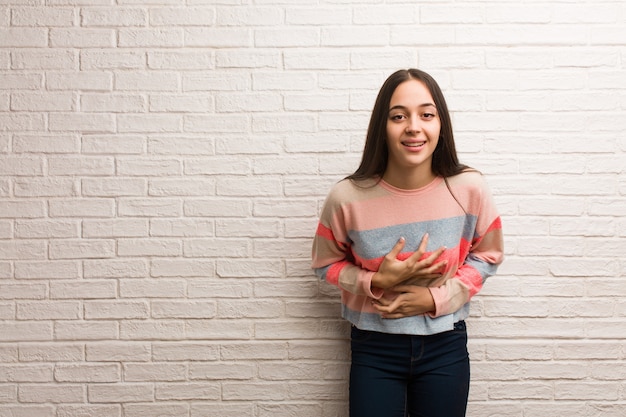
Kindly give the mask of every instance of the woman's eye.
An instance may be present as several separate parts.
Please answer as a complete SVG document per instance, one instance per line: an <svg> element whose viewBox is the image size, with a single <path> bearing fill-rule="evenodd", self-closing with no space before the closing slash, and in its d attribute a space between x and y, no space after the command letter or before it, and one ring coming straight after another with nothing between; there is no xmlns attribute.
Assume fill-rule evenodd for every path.
<svg viewBox="0 0 626 417"><path fill-rule="evenodd" d="M391 115L390 118L392 120L402 120L404 117L404 115L398 114L394 115Z"/></svg>
<svg viewBox="0 0 626 417"><path fill-rule="evenodd" d="M426 119L433 118L435 117L435 114L431 113L425 113L421 116L424 118L428 118Z"/></svg>

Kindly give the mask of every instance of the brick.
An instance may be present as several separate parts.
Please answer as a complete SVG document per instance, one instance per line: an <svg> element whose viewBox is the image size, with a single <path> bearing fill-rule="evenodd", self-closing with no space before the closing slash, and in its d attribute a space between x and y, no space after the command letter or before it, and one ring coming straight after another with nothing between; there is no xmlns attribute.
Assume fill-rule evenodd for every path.
<svg viewBox="0 0 626 417"><path fill-rule="evenodd" d="M15 135L13 142L13 151L16 153L52 153L50 154L59 153L77 153L80 148L80 142L78 137L74 135Z"/></svg>
<svg viewBox="0 0 626 417"><path fill-rule="evenodd" d="M72 301L62 302L56 301L52 302L18 302L16 306L17 308L17 320L65 320L80 319L82 315L79 302L70 302Z"/></svg>
<svg viewBox="0 0 626 417"><path fill-rule="evenodd" d="M127 112L131 113L138 112L142 112L146 111L147 107L146 101L144 97L138 94L104 94L89 93L81 95L80 99L81 111L88 112L107 112L120 113Z"/></svg>
<svg viewBox="0 0 626 417"><path fill-rule="evenodd" d="M18 113L14 114L0 114L0 131L38 131L44 129L44 122L42 114Z"/></svg>
<svg viewBox="0 0 626 417"><path fill-rule="evenodd" d="M252 415L255 411L254 405L248 402L244 403L233 403L218 401L214 402L192 403L191 410L191 415L195 417L201 416L218 415L224 417L235 417L245 415Z"/></svg>
<svg viewBox="0 0 626 417"><path fill-rule="evenodd" d="M130 382L166 381L172 382L175 381L183 381L186 379L187 371L187 365L180 363L175 364L167 363L158 363L144 364L140 363L132 364L124 364L124 380Z"/></svg>
<svg viewBox="0 0 626 417"><path fill-rule="evenodd" d="M52 382L52 375L53 367L49 363L48 365L0 365L0 381L5 382Z"/></svg>
<svg viewBox="0 0 626 417"><path fill-rule="evenodd" d="M42 299L46 297L47 290L47 286L43 284L3 284L0 283L0 299L6 300L21 299Z"/></svg>
<svg viewBox="0 0 626 417"><path fill-rule="evenodd" d="M88 154L107 154L111 153L122 154L139 154L143 153L145 146L145 139L140 136L126 135L105 136L97 135L88 135L82 137L82 152Z"/></svg>
<svg viewBox="0 0 626 417"><path fill-rule="evenodd" d="M279 95L265 92L259 93L217 94L215 98L215 108L218 113L226 113L257 112L278 111L283 108L283 98Z"/></svg>
<svg viewBox="0 0 626 417"><path fill-rule="evenodd" d="M105 261L95 260L87 260L83 261L84 278L144 278L148 276L148 264L143 260L132 260L110 259Z"/></svg>
<svg viewBox="0 0 626 417"><path fill-rule="evenodd" d="M117 116L118 124L118 130L123 133L172 133L181 131L182 119L181 115L175 114L160 115L152 114L125 114Z"/></svg>
<svg viewBox="0 0 626 417"><path fill-rule="evenodd" d="M124 361L139 362L145 362L150 360L151 356L150 344L130 341L125 342L88 342L85 348L86 356L86 360L93 362L120 362Z"/></svg>
<svg viewBox="0 0 626 417"><path fill-rule="evenodd" d="M13 64L11 68L21 70L73 70L77 69L78 63L77 52L61 48L49 49L42 50L40 49L31 49L19 50L13 53L12 60Z"/></svg>
<svg viewBox="0 0 626 417"><path fill-rule="evenodd" d="M193 380L216 380L220 381L227 380L248 380L253 378L256 373L256 368L254 364L232 363L191 363L189 371L190 379Z"/></svg>
<svg viewBox="0 0 626 417"><path fill-rule="evenodd" d="M164 277L211 277L215 276L215 262L212 260L206 260L190 259L174 260L156 259L152 261L150 268L150 276L159 278Z"/></svg>
<svg viewBox="0 0 626 417"><path fill-rule="evenodd" d="M206 91L238 91L246 88L250 83L249 78L238 74L234 74L227 71L217 71L210 74L198 74L192 73L188 75L183 73L182 82L183 92Z"/></svg>
<svg viewBox="0 0 626 417"><path fill-rule="evenodd" d="M217 7L216 22L219 26L273 26L283 21L283 14L281 8L271 7L254 7L247 6L243 7Z"/></svg>
<svg viewBox="0 0 626 417"><path fill-rule="evenodd" d="M88 29L84 28L78 29L56 29L54 28L50 30L50 46L55 47L93 48L110 48L115 46L116 38L116 31L108 28L96 29Z"/></svg>
<svg viewBox="0 0 626 417"><path fill-rule="evenodd" d="M169 196L204 196L214 194L215 180L195 179L187 179L183 180L173 179L174 180L165 179L149 181L148 189L148 194L152 196L160 196L164 197Z"/></svg>
<svg viewBox="0 0 626 417"><path fill-rule="evenodd" d="M177 136L175 137L151 137L148 141L148 152L157 155L169 155L173 154L182 155L192 155L196 156L203 155L215 155L214 145L214 141L203 137L199 138L193 137L183 137Z"/></svg>
<svg viewBox="0 0 626 417"><path fill-rule="evenodd" d="M40 26L44 27L73 26L75 17L75 11L71 8L65 8L59 7L53 8L32 7L28 8L15 8L11 10L11 22L12 26L31 26L36 27Z"/></svg>
<svg viewBox="0 0 626 417"><path fill-rule="evenodd" d="M484 18L484 14L481 8L469 4L467 5L442 5L432 4L427 7L420 8L419 21L424 24L475 24L482 23Z"/></svg>
<svg viewBox="0 0 626 417"><path fill-rule="evenodd" d="M213 98L201 94L195 95L190 94L178 95L170 94L168 95L150 95L150 111L155 112L185 112L189 113L194 112L213 112L214 110Z"/></svg>
<svg viewBox="0 0 626 417"><path fill-rule="evenodd" d="M117 243L117 254L122 257L127 256L178 256L182 254L182 246L180 242L172 240L168 241L154 241L147 239L119 239Z"/></svg>
<svg viewBox="0 0 626 417"><path fill-rule="evenodd" d="M212 384L208 383L165 383L163 384L156 384L156 393L155 395L157 400L215 400L220 398L220 386L216 383Z"/></svg>
<svg viewBox="0 0 626 417"><path fill-rule="evenodd" d="M211 26L215 20L215 9L211 7L161 7L163 8L151 9L149 13L151 26L175 26L179 27L184 26Z"/></svg>
<svg viewBox="0 0 626 417"><path fill-rule="evenodd" d="M148 318L150 309L147 303L136 301L86 301L84 304L84 311L85 319L135 319ZM104 383L109 381L100 381Z"/></svg>
<svg viewBox="0 0 626 417"><path fill-rule="evenodd" d="M116 89L120 91L149 91L168 92L177 91L179 84L179 75L173 72L153 72L131 71L126 73L116 74L115 79ZM142 60L144 59L142 55Z"/></svg>
<svg viewBox="0 0 626 417"><path fill-rule="evenodd" d="M269 403L267 404L259 404L259 417L268 417L277 415L288 416L312 417L314 416L329 415L331 414L324 414L322 410L322 404L298 403L275 404ZM341 415L348 410L343 410L335 415Z"/></svg>
<svg viewBox="0 0 626 417"><path fill-rule="evenodd" d="M10 240L8 241L0 241L0 259L7 260L36 260L45 258L46 252L45 242L32 240Z"/></svg>
<svg viewBox="0 0 626 417"><path fill-rule="evenodd" d="M213 236L214 224L212 220L188 220L182 219L178 220L162 219L152 219L150 222L150 236L169 237L178 237Z"/></svg>
<svg viewBox="0 0 626 417"><path fill-rule="evenodd" d="M5 48L16 48L39 47L43 47L47 46L46 35L46 29L32 28L4 28L0 30L0 47ZM17 50L16 54L20 53Z"/></svg>
<svg viewBox="0 0 626 417"><path fill-rule="evenodd" d="M83 7L80 12L81 18L81 25L86 27L97 26L117 26L121 27L132 26L145 26L148 22L148 11L140 8L126 7L107 8L103 7Z"/></svg>
<svg viewBox="0 0 626 417"><path fill-rule="evenodd" d="M186 175L214 175L218 173L225 175L231 174L234 175L242 175L252 173L251 161L247 158L237 158L231 156L227 157L217 157L207 160L206 158L200 160L196 159L186 160L184 170Z"/></svg>
<svg viewBox="0 0 626 417"><path fill-rule="evenodd" d="M283 301L255 300L256 301L246 300L219 300L217 304L218 306L217 310L219 318L277 318L283 316L285 307Z"/></svg>
<svg viewBox="0 0 626 417"><path fill-rule="evenodd" d="M134 70L138 70L145 69L146 65L145 52L131 50L129 51L120 51L101 49L91 50L87 49L80 52L82 70L111 70L115 69ZM130 80L126 81L128 77L119 78L119 75L116 75L116 80L119 79L125 81L124 85L131 85ZM137 79L136 74L131 74L136 81Z"/></svg>
<svg viewBox="0 0 626 417"><path fill-rule="evenodd" d="M138 176L153 176L178 175L182 172L181 161L168 159L163 160L131 159L119 159L117 162L117 170L119 175Z"/></svg>
<svg viewBox="0 0 626 417"><path fill-rule="evenodd" d="M47 178L43 179L33 178L22 178L15 181L15 195L21 197L61 197L74 196L78 194L78 188L76 182L71 179L67 179Z"/></svg>
<svg viewBox="0 0 626 417"><path fill-rule="evenodd" d="M119 364L71 364L69 365L56 365L54 371L55 380L59 382L86 382L93 383L116 382L121 381L121 373Z"/></svg>
<svg viewBox="0 0 626 417"><path fill-rule="evenodd" d="M148 51L148 67L153 69L166 70L206 70L215 66L215 53L212 51Z"/></svg>
<svg viewBox="0 0 626 417"><path fill-rule="evenodd" d="M120 417L121 413L119 405L97 405L92 404L88 405L58 405L56 417L78 417L76 416L85 417Z"/></svg>
<svg viewBox="0 0 626 417"><path fill-rule="evenodd" d="M252 338L252 325L247 320L229 320L214 319L210 320L192 320L187 322L185 327L187 339L198 339L219 340L223 339L230 340L246 340Z"/></svg>
<svg viewBox="0 0 626 417"><path fill-rule="evenodd" d="M109 403L114 402L118 403L137 402L148 402L153 400L155 393L154 387L150 384L123 383L121 384L90 384L88 388L88 397L90 403Z"/></svg>
<svg viewBox="0 0 626 417"><path fill-rule="evenodd" d="M119 216L160 217L176 217L182 215L182 203L180 200L164 198L137 199L131 198L120 200L118 210Z"/></svg>
<svg viewBox="0 0 626 417"><path fill-rule="evenodd" d="M280 401L285 401L290 397L286 390L278 388L283 386L282 383L269 382L224 382L222 385L222 398L228 401L233 401L247 399L247 400ZM315 397L319 399L323 397Z"/></svg>
<svg viewBox="0 0 626 417"><path fill-rule="evenodd" d="M219 357L219 346L208 344L204 342L168 342L170 343L155 342L152 346L153 356L155 361L192 361L189 366L193 366L195 361L216 361Z"/></svg>
<svg viewBox="0 0 626 417"><path fill-rule="evenodd" d="M224 115L186 115L183 119L183 132L200 133L222 133L226 132L231 133L242 133L247 131L248 122L242 121L242 116Z"/></svg>
<svg viewBox="0 0 626 417"><path fill-rule="evenodd" d="M272 48L262 49L264 48L256 48L252 51L240 50L231 51L227 50L217 50L215 54L215 66L218 68L278 68L280 65L280 52Z"/></svg>
<svg viewBox="0 0 626 417"><path fill-rule="evenodd" d="M251 284L247 282L235 281L224 279L217 280L205 279L194 279L188 283L189 298L196 298L214 297L225 298L235 298L250 297L253 293Z"/></svg>
<svg viewBox="0 0 626 417"><path fill-rule="evenodd" d="M165 415L173 417L187 417L189 413L190 404L166 403L160 402L158 403L135 404L131 403L124 405L124 417L143 417L149 415Z"/></svg>
<svg viewBox="0 0 626 417"><path fill-rule="evenodd" d="M96 280L84 280L79 282L73 281L59 281L51 282L50 287L50 299L88 299L111 298L116 298L116 283L112 281Z"/></svg>
<svg viewBox="0 0 626 417"><path fill-rule="evenodd" d="M58 132L74 131L78 131L86 133L96 133L111 132L115 131L115 122L112 114L99 114L93 113L89 114L53 113L50 116L50 130Z"/></svg>
<svg viewBox="0 0 626 417"><path fill-rule="evenodd" d="M175 298L184 297L185 293L185 285L183 281L177 280L157 279L159 280L146 279L138 280L135 279L131 280L122 280L120 283L120 296L124 298L139 298L146 297L151 298L155 297L164 298Z"/></svg>
<svg viewBox="0 0 626 417"><path fill-rule="evenodd" d="M54 327L55 340L105 340L116 339L118 336L118 326L117 322L111 321L85 321L81 322L77 321L56 321Z"/></svg>
<svg viewBox="0 0 626 417"><path fill-rule="evenodd" d="M206 301L153 301L151 304L151 314L153 318L161 319L166 318L195 318L204 319L214 317L216 313L216 307L215 303Z"/></svg>
<svg viewBox="0 0 626 417"><path fill-rule="evenodd" d="M85 401L86 395L86 388L80 385L75 384L53 385L41 385L21 384L19 388L18 395L19 401L25 403L56 403L73 402L77 403Z"/></svg>
<svg viewBox="0 0 626 417"><path fill-rule="evenodd" d="M111 240L93 240L60 240L50 242L49 249L49 255L51 259L79 259L102 258L111 258L115 256L115 242Z"/></svg>
<svg viewBox="0 0 626 417"><path fill-rule="evenodd" d="M84 360L84 348L82 344L62 343L63 342L45 343L36 342L38 343L23 343L19 345L19 360L22 362L74 362Z"/></svg>
<svg viewBox="0 0 626 417"><path fill-rule="evenodd" d="M250 30L243 28L215 28L191 27L184 30L184 42L185 46L190 47L223 48L235 48L252 46L252 35Z"/></svg>
<svg viewBox="0 0 626 417"><path fill-rule="evenodd" d="M40 111L71 111L75 110L75 103L74 94L65 92L63 93L40 93L27 92L25 93L15 93L11 95L11 110L16 111L31 111L35 112Z"/></svg>
<svg viewBox="0 0 626 417"><path fill-rule="evenodd" d="M171 28L161 29L129 28L121 28L118 32L118 47L182 47L184 44L184 33L182 29Z"/></svg>
<svg viewBox="0 0 626 417"><path fill-rule="evenodd" d="M72 90L95 91L111 91L113 86L113 74L102 71L48 71L46 78L46 85L49 90Z"/></svg>
<svg viewBox="0 0 626 417"><path fill-rule="evenodd" d="M318 49L312 48L305 49L287 50L285 53L285 67L290 70L301 69L305 69L309 71L314 70L346 70L350 68L350 54L345 51L339 51L323 48Z"/></svg>
<svg viewBox="0 0 626 417"><path fill-rule="evenodd" d="M184 324L182 321L163 321L129 321L121 322L120 331L120 338L127 340L178 340L183 339L185 331Z"/></svg>

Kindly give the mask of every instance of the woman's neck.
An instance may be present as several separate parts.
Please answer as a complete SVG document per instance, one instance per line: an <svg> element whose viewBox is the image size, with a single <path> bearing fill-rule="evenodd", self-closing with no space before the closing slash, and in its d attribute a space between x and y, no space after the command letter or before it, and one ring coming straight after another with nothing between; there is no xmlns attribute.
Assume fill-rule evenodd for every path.
<svg viewBox="0 0 626 417"><path fill-rule="evenodd" d="M383 176L382 179L389 184L397 188L406 190L419 189L431 183L436 177L430 168L425 172L418 172L426 170L415 170L411 172L407 172L403 170L399 170L388 167Z"/></svg>

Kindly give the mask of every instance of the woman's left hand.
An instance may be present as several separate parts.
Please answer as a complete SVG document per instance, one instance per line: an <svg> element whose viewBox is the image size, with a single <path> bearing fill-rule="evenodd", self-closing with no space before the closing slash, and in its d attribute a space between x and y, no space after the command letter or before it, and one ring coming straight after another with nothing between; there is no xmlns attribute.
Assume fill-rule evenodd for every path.
<svg viewBox="0 0 626 417"><path fill-rule="evenodd" d="M401 294L393 299L388 299L384 297L372 301L373 306L381 315L384 319L395 319L424 314L435 310L435 304L431 294L428 288L412 285L399 285L390 289Z"/></svg>

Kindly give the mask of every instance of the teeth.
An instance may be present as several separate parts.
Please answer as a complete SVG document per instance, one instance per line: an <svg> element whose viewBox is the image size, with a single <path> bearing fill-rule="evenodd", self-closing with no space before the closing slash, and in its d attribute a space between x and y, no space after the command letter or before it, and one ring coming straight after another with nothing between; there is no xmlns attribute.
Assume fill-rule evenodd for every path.
<svg viewBox="0 0 626 417"><path fill-rule="evenodd" d="M409 147L417 147L421 146L426 142L403 142L403 145Z"/></svg>

